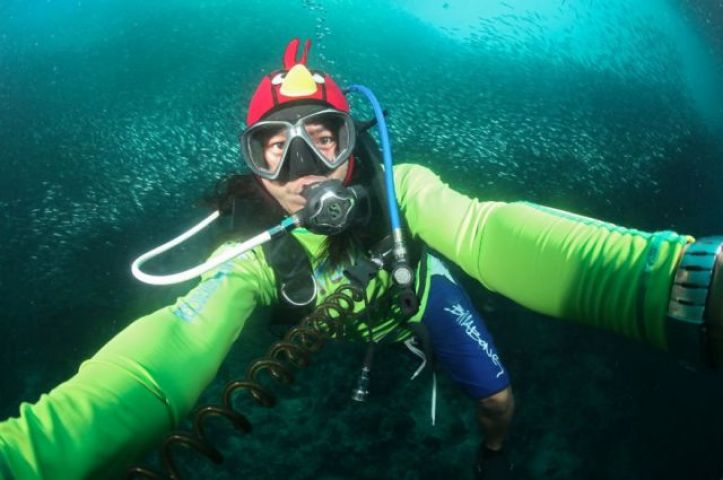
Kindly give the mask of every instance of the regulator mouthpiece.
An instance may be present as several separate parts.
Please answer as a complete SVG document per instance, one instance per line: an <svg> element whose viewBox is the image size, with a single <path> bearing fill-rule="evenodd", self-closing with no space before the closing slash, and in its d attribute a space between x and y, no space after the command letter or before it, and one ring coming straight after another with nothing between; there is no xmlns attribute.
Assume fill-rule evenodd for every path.
<svg viewBox="0 0 723 480"><path fill-rule="evenodd" d="M306 204L298 215L303 226L312 232L324 235L334 235L342 232L362 217L363 205L367 199L365 190L359 186L345 187L340 180L327 180L322 182L309 185L304 188L302 194L306 200Z"/></svg>

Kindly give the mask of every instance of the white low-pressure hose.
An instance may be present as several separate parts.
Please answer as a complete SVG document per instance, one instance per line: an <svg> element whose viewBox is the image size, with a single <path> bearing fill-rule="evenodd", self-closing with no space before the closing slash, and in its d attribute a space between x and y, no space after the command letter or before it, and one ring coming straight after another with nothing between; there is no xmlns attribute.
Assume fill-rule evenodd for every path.
<svg viewBox="0 0 723 480"><path fill-rule="evenodd" d="M410 379L414 380L425 367L427 364L427 359L424 351L416 346L415 337L411 337L404 341L405 346L414 354L422 359L422 363L413 374ZM436 424L437 389L436 370L432 371L433 376L430 413L432 427Z"/></svg>
<svg viewBox="0 0 723 480"><path fill-rule="evenodd" d="M219 217L220 212L216 211L205 219L184 233L172 240L138 257L131 265L131 271L135 278L145 283L156 285L168 285L183 282L194 278L271 239L272 231L268 230L248 240L233 247L195 267L178 273L165 275L151 275L143 272L139 269L145 262L167 251L183 242L205 228Z"/></svg>

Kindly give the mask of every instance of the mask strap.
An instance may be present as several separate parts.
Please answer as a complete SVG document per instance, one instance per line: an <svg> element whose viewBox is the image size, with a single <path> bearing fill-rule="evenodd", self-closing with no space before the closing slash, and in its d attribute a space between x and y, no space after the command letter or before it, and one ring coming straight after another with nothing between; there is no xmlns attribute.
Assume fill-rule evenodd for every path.
<svg viewBox="0 0 723 480"><path fill-rule="evenodd" d="M350 184L352 178L355 165L355 158L353 154L349 156L348 162L348 169L345 177L342 183L346 186Z"/></svg>

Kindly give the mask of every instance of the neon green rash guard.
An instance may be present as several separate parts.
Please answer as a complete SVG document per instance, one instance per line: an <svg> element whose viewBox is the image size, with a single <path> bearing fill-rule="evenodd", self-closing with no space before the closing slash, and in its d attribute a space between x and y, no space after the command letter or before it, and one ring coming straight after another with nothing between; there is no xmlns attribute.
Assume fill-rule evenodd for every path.
<svg viewBox="0 0 723 480"><path fill-rule="evenodd" d="M204 275L199 284L173 305L134 321L80 366L79 373L32 404L21 403L19 417L0 422L0 478L35 479L108 478L118 474L155 444L191 410L204 388L209 384L257 304L269 305L277 301L273 274L259 247ZM393 170L401 210L413 233L487 287L535 311L607 329L666 349L665 311L673 274L683 246L694 239L671 232L646 233L527 203L505 203L473 200L452 190L429 170L417 165L399 165ZM323 238L303 230L295 233L311 256L314 267L320 268L316 259ZM318 279L321 299L343 281L337 272L322 272ZM389 285L389 278L383 275L369 286L371 295L377 295ZM384 335L392 327L388 322L378 326L375 335Z"/></svg>

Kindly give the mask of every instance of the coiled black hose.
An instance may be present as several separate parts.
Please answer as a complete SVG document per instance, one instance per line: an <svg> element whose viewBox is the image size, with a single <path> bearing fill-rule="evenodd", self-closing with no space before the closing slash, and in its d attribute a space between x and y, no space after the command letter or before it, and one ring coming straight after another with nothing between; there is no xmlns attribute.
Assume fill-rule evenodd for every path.
<svg viewBox="0 0 723 480"><path fill-rule="evenodd" d="M197 409L193 415L193 427L191 432L173 432L166 437L160 451L160 456L166 473L160 473L141 466L131 467L127 472L126 479L143 478L162 480L182 480L172 455L174 446L180 445L200 452L216 464L223 463L223 456L207 437L204 426L205 419L214 416L224 417L238 430L244 433L251 432L251 425L247 418L233 408L233 398L236 391L244 389L248 390L253 399L265 407L273 407L276 403L276 396L256 379L262 371L267 370L275 381L282 384L289 384L293 382L293 376L289 364L299 369L309 365L310 355L320 350L325 339L335 336L342 336L346 323L353 313L355 302L366 301L365 291L358 285L348 284L339 287L294 327L287 331L283 338L271 345L266 355L251 363L244 379L231 381L224 388L222 403L218 405L206 405Z"/></svg>

